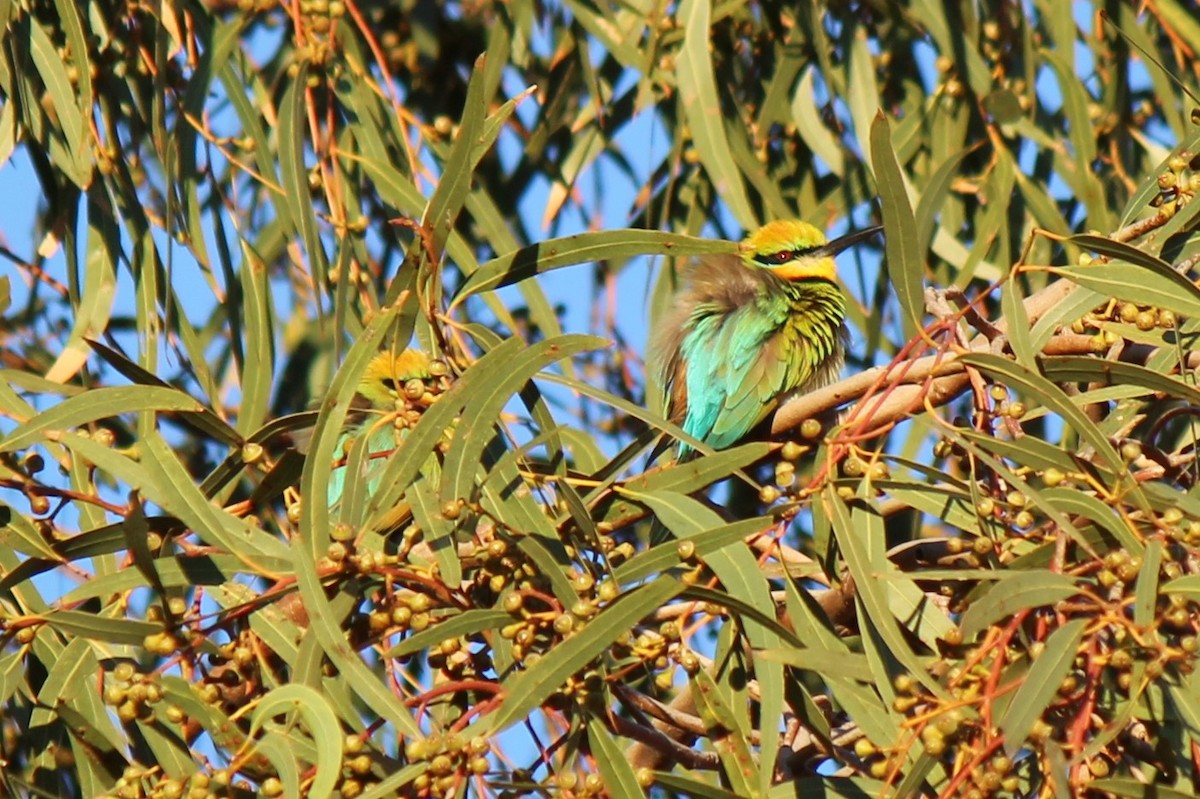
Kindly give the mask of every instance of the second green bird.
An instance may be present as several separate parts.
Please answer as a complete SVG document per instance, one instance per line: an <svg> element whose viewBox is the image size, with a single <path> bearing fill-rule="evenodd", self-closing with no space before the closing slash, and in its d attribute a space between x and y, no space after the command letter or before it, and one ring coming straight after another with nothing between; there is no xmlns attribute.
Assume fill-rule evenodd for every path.
<svg viewBox="0 0 1200 799"><path fill-rule="evenodd" d="M666 416L690 435L719 450L737 443L768 417L786 398L811 391L836 380L843 363L846 338L844 296L837 283L833 255L881 230L875 226L829 242L817 227L795 219L769 223L744 238L738 254L698 260L684 275L684 283L651 346L666 396ZM678 456L686 458L694 449L681 441Z"/></svg>

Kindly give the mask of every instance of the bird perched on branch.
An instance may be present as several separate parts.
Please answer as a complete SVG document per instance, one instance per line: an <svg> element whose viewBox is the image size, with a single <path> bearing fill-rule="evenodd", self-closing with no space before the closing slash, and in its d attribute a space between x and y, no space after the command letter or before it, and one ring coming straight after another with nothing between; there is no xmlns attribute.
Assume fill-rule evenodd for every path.
<svg viewBox="0 0 1200 799"><path fill-rule="evenodd" d="M818 228L800 220L779 220L762 227L745 237L737 254L700 259L684 274L684 283L651 346L666 396L666 416L690 435L718 449L731 446L750 433L790 396L811 391L836 380L843 363L846 338L845 300L836 280L835 254L875 234L882 228L872 227L829 242ZM680 441L679 458L687 458L694 449Z"/></svg>
<svg viewBox="0 0 1200 799"><path fill-rule="evenodd" d="M364 435L366 449L359 478L368 480L367 497L376 492L386 458L397 449L409 429L417 424L422 414L449 386L449 369L444 362L432 359L421 350L407 349L399 353L385 351L375 356L363 373L352 408L354 423L342 436L335 450L339 463L331 472L328 488L328 501L331 507L337 504L343 495L348 477L347 458L355 441Z"/></svg>

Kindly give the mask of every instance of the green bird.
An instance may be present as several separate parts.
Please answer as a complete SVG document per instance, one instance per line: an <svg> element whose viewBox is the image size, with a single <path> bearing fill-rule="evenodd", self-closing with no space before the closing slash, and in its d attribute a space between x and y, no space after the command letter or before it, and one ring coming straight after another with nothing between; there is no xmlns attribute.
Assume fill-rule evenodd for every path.
<svg viewBox="0 0 1200 799"><path fill-rule="evenodd" d="M875 226L829 242L818 228L800 220L780 220L767 224L745 237L737 254L698 260L685 274L683 284L651 345L666 398L666 417L688 434L717 449L729 447L745 437L789 398L834 382L841 370L848 333L845 324L845 298L837 282L834 255L882 230ZM678 452L681 459L693 454L693 448L680 441Z"/></svg>
<svg viewBox="0 0 1200 799"><path fill-rule="evenodd" d="M449 370L444 362L432 359L425 353L415 349L407 349L399 353L388 351L376 355L368 365L360 380L352 407L352 423L342 435L335 450L337 461L329 477L327 500L332 509L341 501L348 480L358 479L367 481L366 497L370 497L377 491L386 461L399 447L409 429L417 424L422 414L450 386ZM366 449L360 475L348 475L347 459L353 443L364 436ZM436 469L436 465L432 463L423 472Z"/></svg>

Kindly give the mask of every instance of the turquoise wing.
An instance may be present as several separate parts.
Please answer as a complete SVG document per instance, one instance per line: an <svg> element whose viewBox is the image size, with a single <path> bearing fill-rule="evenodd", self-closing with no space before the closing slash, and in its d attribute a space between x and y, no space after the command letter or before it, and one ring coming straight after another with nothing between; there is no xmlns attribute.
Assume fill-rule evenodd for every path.
<svg viewBox="0 0 1200 799"><path fill-rule="evenodd" d="M796 390L806 390L836 377L840 368L843 343L840 311L835 303L814 303L811 313L797 314L788 303L768 301L741 307L729 313L699 316L684 342L684 354L687 361L688 410L683 427L689 433L719 449L736 444L777 409L782 400Z"/></svg>
<svg viewBox="0 0 1200 799"><path fill-rule="evenodd" d="M744 437L774 409L794 370L788 338L785 333L786 309L778 311L750 304L727 314L695 315L695 324L684 339L683 354L687 364L688 407L683 426L685 431L717 448L728 447Z"/></svg>
<svg viewBox="0 0 1200 799"><path fill-rule="evenodd" d="M327 495L328 503L332 511L337 509L346 493L348 482L364 485L366 491L360 495L351 489L350 495L361 496L362 504L378 490L387 457L396 449L399 444L394 426L370 416L364 423L348 431L341 436L335 449L340 463L331 471ZM359 439L364 434L368 437L364 442Z"/></svg>

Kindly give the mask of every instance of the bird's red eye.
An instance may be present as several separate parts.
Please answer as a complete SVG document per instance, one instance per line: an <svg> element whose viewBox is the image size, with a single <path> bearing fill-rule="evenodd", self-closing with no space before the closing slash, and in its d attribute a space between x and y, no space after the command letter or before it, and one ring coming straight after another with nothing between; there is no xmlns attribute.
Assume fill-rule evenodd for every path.
<svg viewBox="0 0 1200 799"><path fill-rule="evenodd" d="M769 259L774 263L780 265L787 263L792 260L793 254L791 251L786 250L772 253Z"/></svg>

